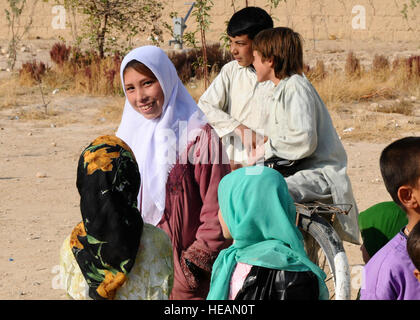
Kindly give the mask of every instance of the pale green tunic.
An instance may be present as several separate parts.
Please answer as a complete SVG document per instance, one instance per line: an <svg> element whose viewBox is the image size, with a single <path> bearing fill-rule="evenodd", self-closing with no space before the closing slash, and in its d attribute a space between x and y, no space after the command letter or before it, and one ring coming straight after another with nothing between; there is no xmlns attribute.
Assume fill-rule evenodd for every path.
<svg viewBox="0 0 420 320"><path fill-rule="evenodd" d="M272 94L261 100L261 110L265 110L266 104L271 106L266 116L267 122L265 131L269 139L265 144L265 159L275 156L291 160L303 159L298 167L299 171L286 179L291 194L295 201L302 203L318 200L340 204L352 204L353 208L347 216L343 215L338 216L342 229L337 224L336 228L342 239L359 244L359 232L357 220L358 211L353 194L350 180L347 174L347 155L333 124L327 108L312 85L305 76L294 75L283 80L272 90Z"/></svg>
<svg viewBox="0 0 420 320"><path fill-rule="evenodd" d="M145 223L137 256L133 267L127 277L128 278L122 287L117 290L115 300L168 300L173 284L173 259L172 246L169 238L163 230ZM78 300L91 300L88 294L88 286L70 248L70 236L65 239L60 251L60 270L61 286L67 293L69 297Z"/></svg>

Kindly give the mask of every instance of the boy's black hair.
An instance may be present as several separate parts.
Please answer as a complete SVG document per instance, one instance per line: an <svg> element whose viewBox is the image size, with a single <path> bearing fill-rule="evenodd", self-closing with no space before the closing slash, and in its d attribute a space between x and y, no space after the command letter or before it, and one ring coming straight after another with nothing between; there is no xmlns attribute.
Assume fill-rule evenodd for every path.
<svg viewBox="0 0 420 320"><path fill-rule="evenodd" d="M413 228L410 232L408 237L407 244L407 251L409 256L413 263L416 268L416 269L420 270L420 222L418 222Z"/></svg>
<svg viewBox="0 0 420 320"><path fill-rule="evenodd" d="M415 187L417 186L417 182L420 176L420 137L406 137L393 142L382 151L380 158L380 168L384 183L387 190L394 201L403 208L404 208L398 197L398 189L404 185L409 185Z"/></svg>
<svg viewBox="0 0 420 320"><path fill-rule="evenodd" d="M227 34L232 37L243 35L248 35L248 38L252 40L260 31L269 28L273 28L273 21L271 17L264 9L257 7L246 7L233 14L228 24L227 29Z"/></svg>

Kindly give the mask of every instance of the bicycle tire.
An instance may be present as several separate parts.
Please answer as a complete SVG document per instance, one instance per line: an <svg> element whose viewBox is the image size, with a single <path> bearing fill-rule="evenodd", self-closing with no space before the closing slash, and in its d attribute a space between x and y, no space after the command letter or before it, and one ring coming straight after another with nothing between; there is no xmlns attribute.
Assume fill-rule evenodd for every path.
<svg viewBox="0 0 420 320"><path fill-rule="evenodd" d="M349 266L347 258L341 239L331 225L324 219L315 214L310 216L301 215L298 226L302 230L310 235L316 242L319 245L325 256L333 277L334 287L334 294L330 294L330 298L335 296L335 300L350 300L351 296L351 283Z"/></svg>

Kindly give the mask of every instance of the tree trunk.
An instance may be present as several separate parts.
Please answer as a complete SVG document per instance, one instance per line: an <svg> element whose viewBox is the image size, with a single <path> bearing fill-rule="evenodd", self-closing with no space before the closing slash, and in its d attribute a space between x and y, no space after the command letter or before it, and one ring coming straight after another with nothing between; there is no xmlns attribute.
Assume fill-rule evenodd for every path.
<svg viewBox="0 0 420 320"><path fill-rule="evenodd" d="M205 32L204 28L201 28L202 49L203 57L203 65L204 81L205 89L207 89L209 85L208 66L207 68L208 63L207 58L207 50L206 43Z"/></svg>
<svg viewBox="0 0 420 320"><path fill-rule="evenodd" d="M108 16L109 15L105 14L104 19L104 23L100 33L99 32L98 39L98 48L101 60L103 57L104 59L104 49L105 35L107 31L107 24Z"/></svg>

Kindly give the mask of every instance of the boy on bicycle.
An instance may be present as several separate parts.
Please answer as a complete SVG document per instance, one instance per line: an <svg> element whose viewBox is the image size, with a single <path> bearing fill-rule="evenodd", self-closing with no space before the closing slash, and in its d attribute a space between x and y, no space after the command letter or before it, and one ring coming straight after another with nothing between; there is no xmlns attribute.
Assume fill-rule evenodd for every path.
<svg viewBox="0 0 420 320"><path fill-rule="evenodd" d="M336 132L327 108L312 85L303 73L303 53L301 35L288 28L279 27L261 31L253 40L254 65L258 82L271 81L275 87L268 96L259 98L259 104L253 107L259 110L268 107L267 122L263 128L264 134L268 139L264 144L257 147L257 154L253 162L260 158L269 159L273 157L296 161L294 173L286 178L290 193L296 202L305 202L318 201L336 204L352 204L352 208L348 215L338 214L339 224L334 221L333 226L343 240L359 245L359 231L357 221L358 212L353 195L350 181L347 172L347 157L343 146Z"/></svg>

